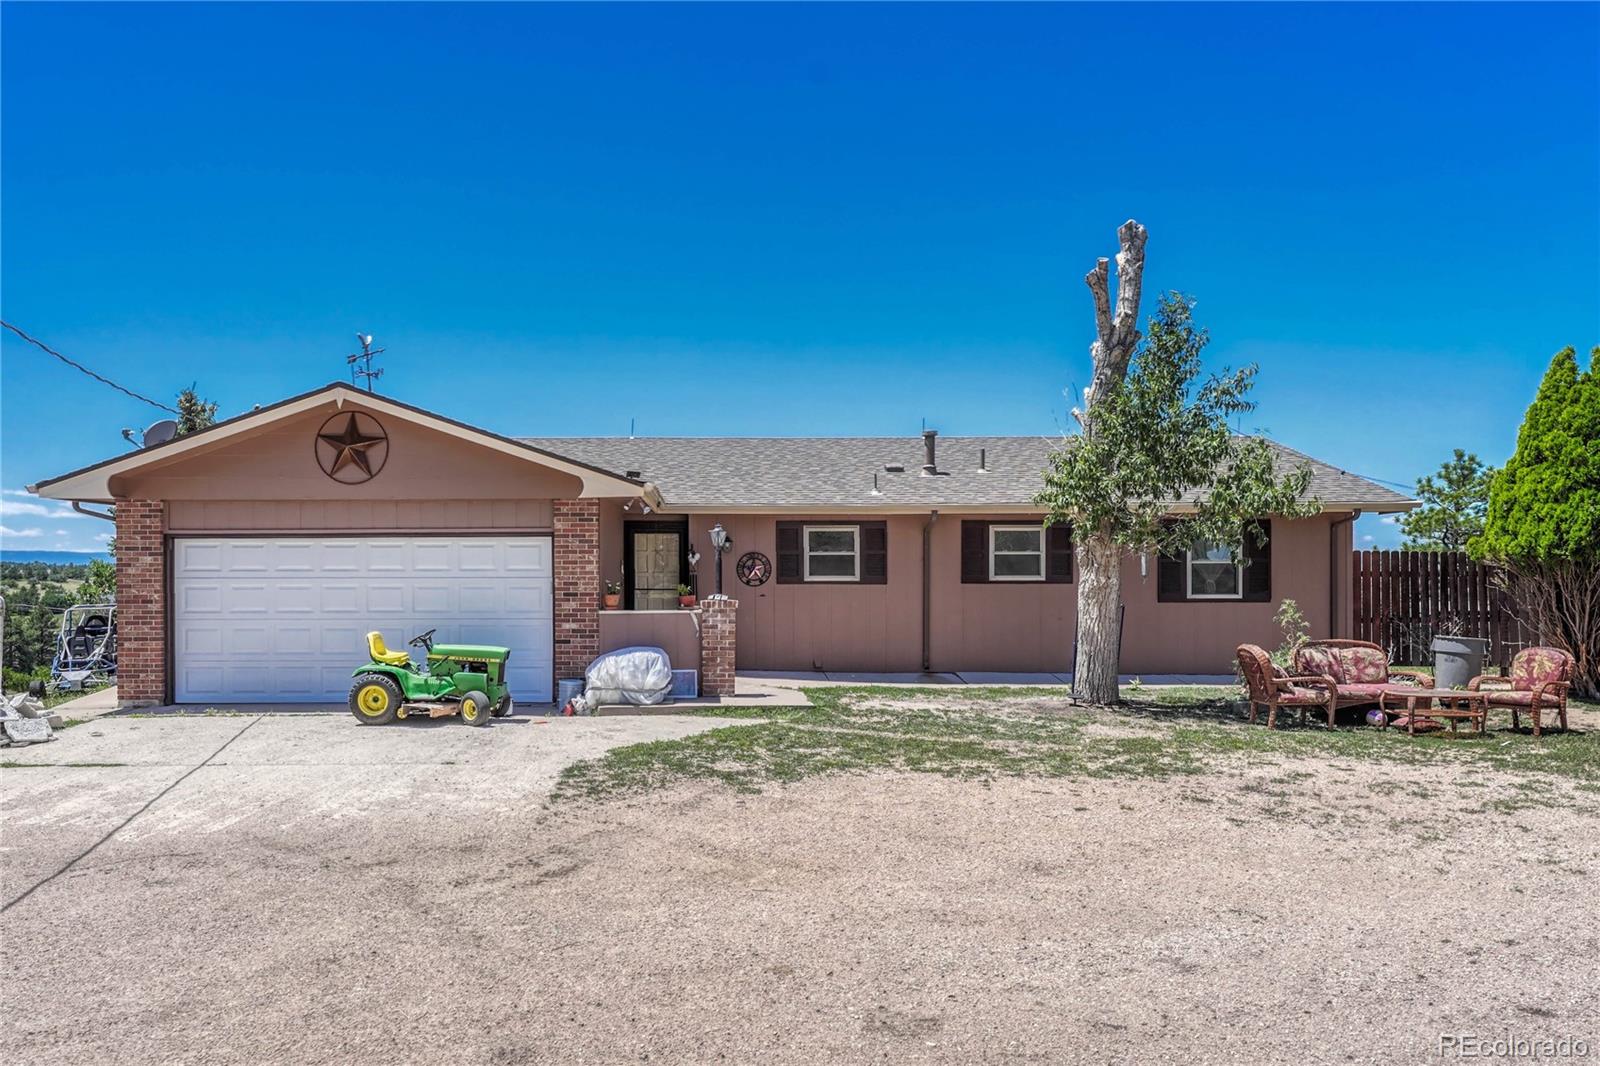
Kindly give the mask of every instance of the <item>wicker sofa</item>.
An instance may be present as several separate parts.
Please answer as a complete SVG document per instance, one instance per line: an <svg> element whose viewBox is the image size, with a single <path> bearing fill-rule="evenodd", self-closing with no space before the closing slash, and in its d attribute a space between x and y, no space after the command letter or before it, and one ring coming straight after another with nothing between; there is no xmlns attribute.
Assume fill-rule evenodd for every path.
<svg viewBox="0 0 1600 1066"><path fill-rule="evenodd" d="M1434 679L1427 672L1390 668L1386 651L1379 645L1363 641L1331 638L1307 641L1293 653L1293 666L1295 675L1323 677L1336 688L1336 708L1378 703L1384 689L1406 683L1429 688Z"/></svg>

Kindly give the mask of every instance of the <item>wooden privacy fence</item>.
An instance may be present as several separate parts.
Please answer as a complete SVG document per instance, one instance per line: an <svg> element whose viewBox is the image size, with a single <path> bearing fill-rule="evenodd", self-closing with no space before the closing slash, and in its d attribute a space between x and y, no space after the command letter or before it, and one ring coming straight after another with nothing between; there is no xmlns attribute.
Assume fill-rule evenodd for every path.
<svg viewBox="0 0 1600 1066"><path fill-rule="evenodd" d="M1425 664L1433 661L1429 646L1434 636L1441 633L1485 638L1490 642L1489 661L1504 667L1519 648L1538 642L1519 621L1513 604L1495 584L1493 567L1473 561L1463 552L1405 551L1355 551L1353 569L1354 637L1384 646L1396 664Z"/></svg>

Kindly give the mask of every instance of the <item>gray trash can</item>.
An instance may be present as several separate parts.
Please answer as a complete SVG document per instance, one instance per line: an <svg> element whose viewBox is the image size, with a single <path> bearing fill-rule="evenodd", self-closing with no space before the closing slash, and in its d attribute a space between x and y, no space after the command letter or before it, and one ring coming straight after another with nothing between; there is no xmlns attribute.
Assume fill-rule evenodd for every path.
<svg viewBox="0 0 1600 1066"><path fill-rule="evenodd" d="M1488 641L1483 638L1455 636L1436 636L1431 643L1431 649L1434 654L1434 674L1436 687L1441 689L1464 688L1469 681L1483 672L1483 662L1488 650Z"/></svg>

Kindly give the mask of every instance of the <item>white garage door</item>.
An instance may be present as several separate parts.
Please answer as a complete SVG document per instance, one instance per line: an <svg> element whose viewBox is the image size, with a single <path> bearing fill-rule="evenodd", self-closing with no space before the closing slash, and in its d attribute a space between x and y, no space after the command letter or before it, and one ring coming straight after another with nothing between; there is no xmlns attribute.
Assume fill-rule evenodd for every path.
<svg viewBox="0 0 1600 1066"><path fill-rule="evenodd" d="M405 648L410 637L436 626L436 641L482 643L509 646L508 684L518 701L543 703L552 699L552 548L550 537L269 537L240 539L180 538L174 541L172 582L175 697L179 702L344 702L354 669L367 660L365 633L381 630L391 649Z"/></svg>

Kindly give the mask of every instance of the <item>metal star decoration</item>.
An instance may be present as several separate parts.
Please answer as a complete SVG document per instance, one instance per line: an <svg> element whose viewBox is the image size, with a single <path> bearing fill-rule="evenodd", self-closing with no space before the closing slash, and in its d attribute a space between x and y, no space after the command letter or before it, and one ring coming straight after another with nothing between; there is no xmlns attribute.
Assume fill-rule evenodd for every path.
<svg viewBox="0 0 1600 1066"><path fill-rule="evenodd" d="M360 430L356 414L350 413L341 432L322 432L318 434L318 441L327 444L336 451L331 465L324 464L325 473L339 481L339 472L349 466L359 469L365 476L362 480L370 479L376 472L369 451L379 445L388 443L380 425L377 436L369 436Z"/></svg>

